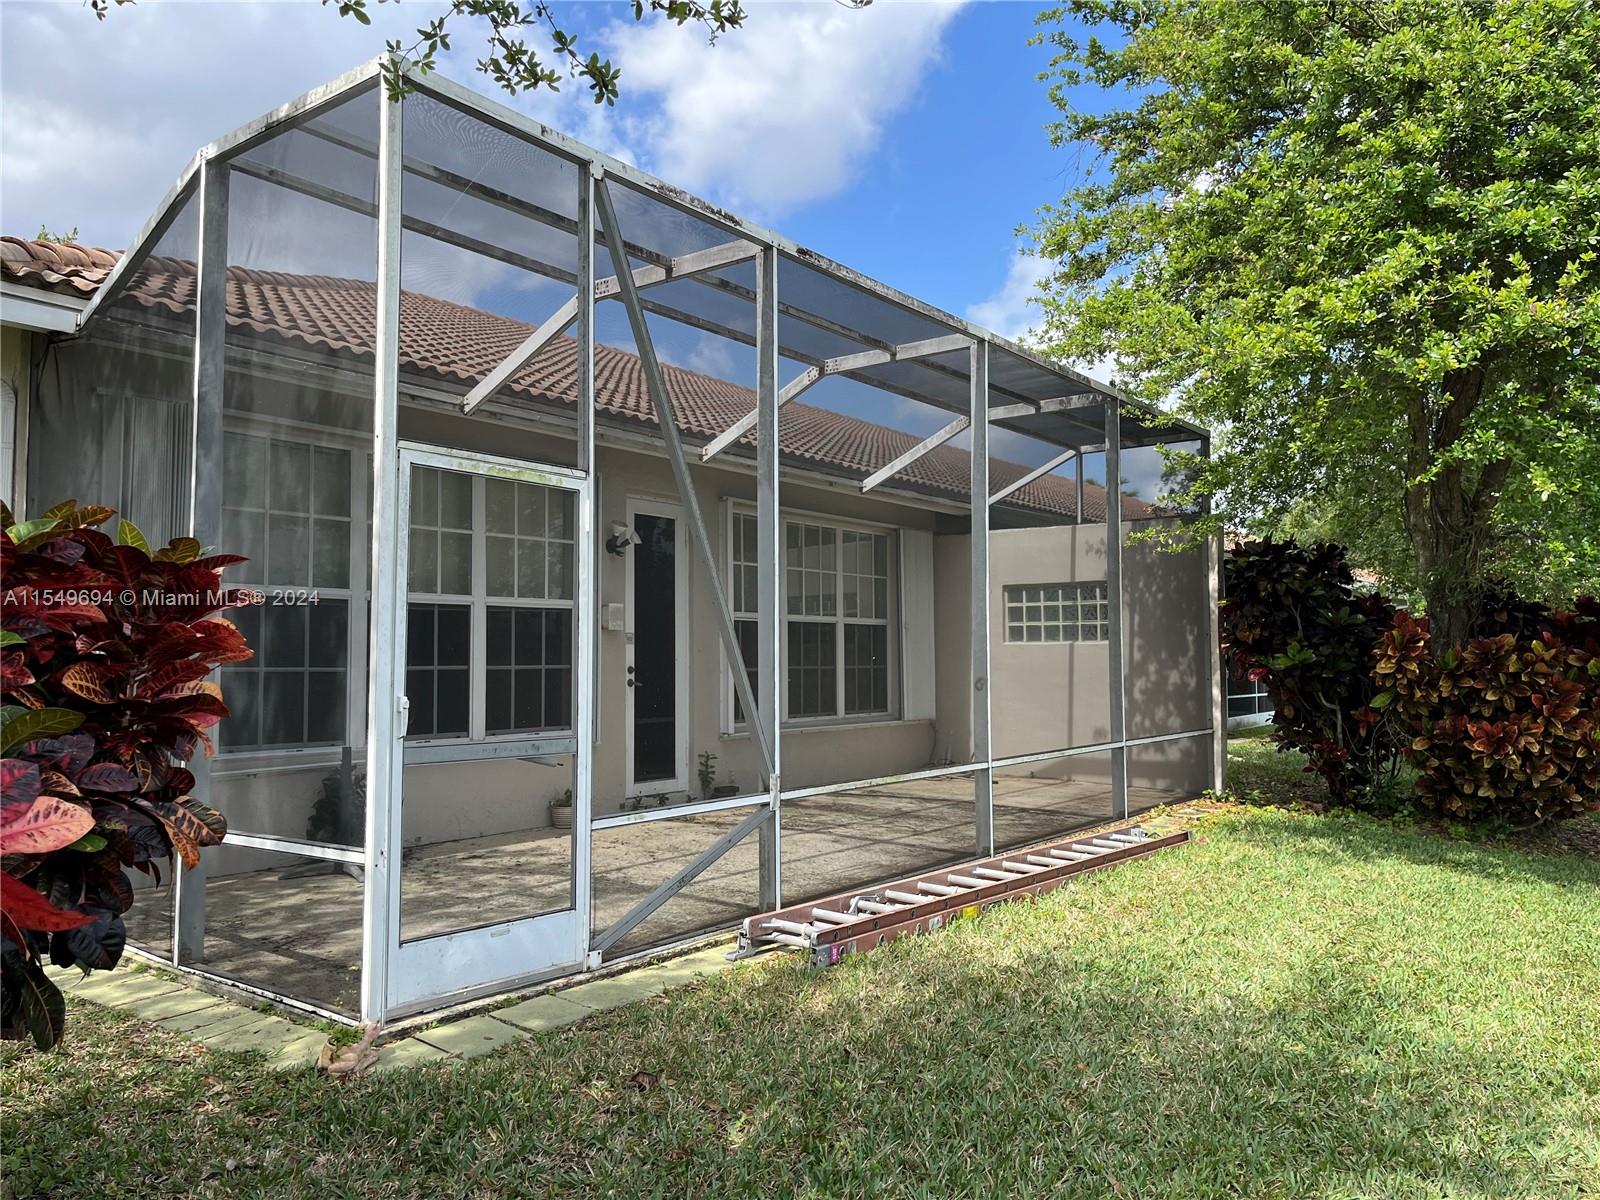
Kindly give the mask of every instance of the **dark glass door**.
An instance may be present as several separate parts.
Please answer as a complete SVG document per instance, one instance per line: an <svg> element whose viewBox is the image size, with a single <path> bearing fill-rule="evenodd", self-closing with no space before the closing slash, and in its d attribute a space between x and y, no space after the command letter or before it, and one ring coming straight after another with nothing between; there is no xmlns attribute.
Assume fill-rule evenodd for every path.
<svg viewBox="0 0 1600 1200"><path fill-rule="evenodd" d="M678 656L676 612L677 608L676 519L643 512L634 514L634 530L640 542L632 548L633 588L633 658L628 681L633 701L633 781L636 786L655 781L675 782L678 776L676 711Z"/></svg>

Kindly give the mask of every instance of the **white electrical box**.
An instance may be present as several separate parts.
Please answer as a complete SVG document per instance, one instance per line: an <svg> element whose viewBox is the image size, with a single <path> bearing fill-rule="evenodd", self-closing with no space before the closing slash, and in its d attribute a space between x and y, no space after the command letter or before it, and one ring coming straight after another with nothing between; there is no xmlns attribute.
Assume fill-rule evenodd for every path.
<svg viewBox="0 0 1600 1200"><path fill-rule="evenodd" d="M602 605L602 612L601 627L608 631L623 631L625 627L625 620L624 605L620 603L607 603Z"/></svg>

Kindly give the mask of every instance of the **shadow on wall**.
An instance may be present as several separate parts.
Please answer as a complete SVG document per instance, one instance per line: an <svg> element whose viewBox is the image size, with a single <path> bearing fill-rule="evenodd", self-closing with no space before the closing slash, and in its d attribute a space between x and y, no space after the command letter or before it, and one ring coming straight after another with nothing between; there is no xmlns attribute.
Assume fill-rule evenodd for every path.
<svg viewBox="0 0 1600 1200"><path fill-rule="evenodd" d="M1213 696L1217 686L1210 648L1211 617L1205 545L1173 553L1145 541L1124 546L1123 569L1126 729L1130 739L1206 729L1211 724ZM1197 794L1211 785L1210 738L1203 736L1129 750L1130 785ZM1133 532L1157 527L1157 522L1142 521L1132 524ZM1176 518L1158 524L1177 527Z"/></svg>

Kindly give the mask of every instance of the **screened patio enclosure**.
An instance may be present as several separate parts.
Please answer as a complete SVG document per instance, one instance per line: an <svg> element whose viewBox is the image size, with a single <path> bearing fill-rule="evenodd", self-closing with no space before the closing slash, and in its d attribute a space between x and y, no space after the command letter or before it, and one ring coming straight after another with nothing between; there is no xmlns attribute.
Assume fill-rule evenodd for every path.
<svg viewBox="0 0 1600 1200"><path fill-rule="evenodd" d="M1107 386L820 256L434 75L412 77L404 99L389 98L374 62L202 149L56 354L29 450L33 473L112 493L102 466L68 463L86 422L124 430L121 495L133 518L250 559L228 575L261 599L231 612L257 653L221 676L230 711L198 784L229 821L227 842L138 907L133 939L146 954L342 1020L388 1020L598 966L786 903L1056 835L1220 786L1223 734L1215 620L1216 547L1168 555L1126 538L1135 524L1186 519L1090 477L1148 476L1163 444L1207 448L1206 432L1132 403Z"/></svg>

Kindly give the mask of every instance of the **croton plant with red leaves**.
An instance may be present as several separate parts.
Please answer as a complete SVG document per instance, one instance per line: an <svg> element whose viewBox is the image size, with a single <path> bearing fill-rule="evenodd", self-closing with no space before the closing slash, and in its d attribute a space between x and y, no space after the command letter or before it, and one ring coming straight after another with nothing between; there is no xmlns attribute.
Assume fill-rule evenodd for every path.
<svg viewBox="0 0 1600 1200"><path fill-rule="evenodd" d="M125 947L123 915L135 902L129 867L159 880L162 860L195 866L202 847L219 845L227 829L221 815L192 796L194 777L184 764L213 750L207 730L228 714L218 686L207 678L218 665L250 659L252 652L237 628L217 614L238 600L222 585L222 570L244 559L229 555L206 556L193 538L177 538L153 552L136 526L121 520L115 538L100 530L114 511L68 501L21 525L0 505L0 784L4 784L0 815L0 1037L31 1036L40 1049L56 1045L63 1033L65 1001L43 969L45 961L89 970L113 968Z"/></svg>
<svg viewBox="0 0 1600 1200"><path fill-rule="evenodd" d="M1426 809L1454 819L1523 825L1568 817L1600 808L1600 600L1580 597L1566 613L1497 595L1483 605L1474 623L1476 635L1459 648L1435 653L1427 621L1401 612L1380 640L1375 656L1375 675L1383 689L1375 703L1392 708L1408 727L1407 756L1418 769L1417 798Z"/></svg>

